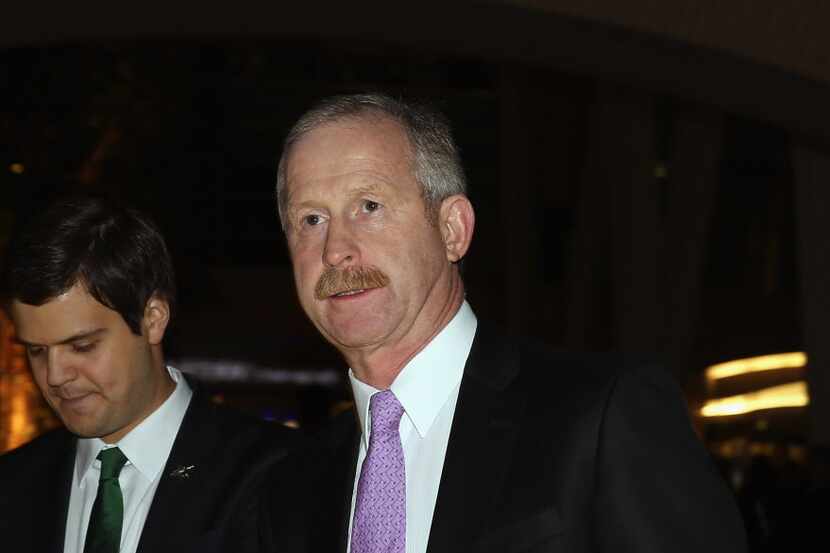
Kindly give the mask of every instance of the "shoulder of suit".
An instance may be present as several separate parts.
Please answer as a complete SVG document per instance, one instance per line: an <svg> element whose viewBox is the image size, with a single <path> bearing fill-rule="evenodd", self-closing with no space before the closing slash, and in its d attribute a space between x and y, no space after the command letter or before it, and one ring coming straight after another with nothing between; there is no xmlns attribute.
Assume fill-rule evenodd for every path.
<svg viewBox="0 0 830 553"><path fill-rule="evenodd" d="M514 350L518 359L519 371L504 392L524 398L524 402L542 419L563 421L573 419L603 417L610 405L629 401L633 398L649 398L667 394L677 396L678 388L671 375L662 364L649 357L606 353L576 353L557 351L545 345L516 341Z"/></svg>
<svg viewBox="0 0 830 553"><path fill-rule="evenodd" d="M353 406L345 409L318 425L311 426L296 434L298 438L293 443L294 447L292 452L295 458L326 458L339 455L344 451L351 451L351 447L359 435L359 424Z"/></svg>
<svg viewBox="0 0 830 553"><path fill-rule="evenodd" d="M542 386L553 393L596 392L605 391L615 387L621 381L639 381L660 387L674 384L673 377L667 367L655 356L631 354L562 351L537 342L515 340L513 347L521 368L517 380L529 386Z"/></svg>
<svg viewBox="0 0 830 553"><path fill-rule="evenodd" d="M317 442L329 447L339 448L343 441L348 441L359 433L359 424L354 407L352 404L349 408L344 409L336 415L316 433Z"/></svg>
<svg viewBox="0 0 830 553"><path fill-rule="evenodd" d="M185 420L198 427L206 429L215 434L222 440L230 442L248 442L281 447L293 444L298 437L298 432L279 423L258 418L242 411L213 402L205 394L194 392Z"/></svg>
<svg viewBox="0 0 830 553"><path fill-rule="evenodd" d="M14 471L16 467L37 467L55 462L63 453L69 454L74 450L76 437L62 427L48 431L29 442L0 456L0 475L9 474L9 471Z"/></svg>

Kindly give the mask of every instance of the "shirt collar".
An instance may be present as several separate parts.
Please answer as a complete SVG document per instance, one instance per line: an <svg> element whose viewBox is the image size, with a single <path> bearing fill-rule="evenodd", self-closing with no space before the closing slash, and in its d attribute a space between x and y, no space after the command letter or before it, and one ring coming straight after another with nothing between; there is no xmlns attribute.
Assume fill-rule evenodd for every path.
<svg viewBox="0 0 830 553"><path fill-rule="evenodd" d="M477 320L469 304L465 300L450 322L419 352L405 365L392 384L390 388L400 402L418 434L422 438L426 435L442 407L462 378L465 364L471 348L477 325ZM368 435L369 405L371 396L380 391L373 387L358 380L350 368L349 376L364 441L368 449Z"/></svg>
<svg viewBox="0 0 830 553"><path fill-rule="evenodd" d="M154 480L164 467L192 396L191 389L179 370L168 366L167 369L176 386L168 398L152 413L115 444L108 444L99 438L83 438L78 440L76 459L77 482L81 483L102 449L114 446L118 446L133 466L150 481Z"/></svg>

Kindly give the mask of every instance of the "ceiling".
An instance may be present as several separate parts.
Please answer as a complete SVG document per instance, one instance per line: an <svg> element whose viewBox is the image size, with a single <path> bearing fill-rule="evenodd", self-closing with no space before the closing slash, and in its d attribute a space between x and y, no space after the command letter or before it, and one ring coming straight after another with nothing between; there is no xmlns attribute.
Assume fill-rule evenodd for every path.
<svg viewBox="0 0 830 553"><path fill-rule="evenodd" d="M48 10L35 3L17 3L5 7L0 23L0 45L10 48L68 43L98 43L102 41L305 39L399 45L417 52L548 65L558 70L594 76L610 81L706 104L778 125L818 145L830 145L830 110L824 109L830 88L830 39L824 28L830 19L830 3L801 2L797 10L787 3L764 0L675 0L671 2L650 0L509 0L396 3L391 2L333 3L311 0L290 4L263 0L212 4L194 0L158 1L122 4L92 0L83 4L65 3L50 5Z"/></svg>
<svg viewBox="0 0 830 553"><path fill-rule="evenodd" d="M565 15L613 25L639 32L644 32L707 48L721 50L759 63L772 65L818 81L830 82L830 36L827 32L827 26L830 21L830 4L816 1L792 3L767 0L673 0L669 2L658 0L541 0L502 0L498 3L515 5L546 13Z"/></svg>

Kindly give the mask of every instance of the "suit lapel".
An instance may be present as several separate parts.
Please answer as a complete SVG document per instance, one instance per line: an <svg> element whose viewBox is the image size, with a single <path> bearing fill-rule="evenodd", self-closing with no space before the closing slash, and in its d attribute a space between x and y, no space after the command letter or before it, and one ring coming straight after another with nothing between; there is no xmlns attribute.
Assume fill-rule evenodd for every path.
<svg viewBox="0 0 830 553"><path fill-rule="evenodd" d="M164 468L143 528L137 549L138 553L162 550L164 544L169 544L177 534L176 529L191 526L187 522L198 509L189 510L183 507L190 501L199 502L200 491L204 485L204 478L210 478L210 469L204 463L215 441L212 435L212 425L199 424L203 412L206 408L199 397L194 393L176 437L173 447Z"/></svg>
<svg viewBox="0 0 830 553"><path fill-rule="evenodd" d="M342 553L346 552L352 494L359 439L359 430L354 412L350 411L339 416L326 428L306 441L305 445L288 455L287 461L272 472L268 490L265 496L268 527L266 533L267 550L310 553Z"/></svg>
<svg viewBox="0 0 830 553"><path fill-rule="evenodd" d="M77 439L67 432L67 446L61 449L66 452L61 460L54 476L54 480L50 486L50 490L58 490L56 499L51 506L54 512L51 516L55 522L55 528L53 546L50 550L56 553L63 553L70 496L72 490L73 474L76 453Z"/></svg>
<svg viewBox="0 0 830 553"><path fill-rule="evenodd" d="M333 501L333 505L339 506L338 518L341 522L338 533L339 539L334 550L346 552L348 543L348 533L350 524L351 504L355 478L360 436L357 421L355 416L352 426L352 431L348 437L342 444L338 456L346 462L340 462L335 468L335 480L333 489L339 490L339 496Z"/></svg>
<svg viewBox="0 0 830 553"><path fill-rule="evenodd" d="M428 553L451 553L468 550L469 537L476 534L476 530L488 522L487 514L495 510L494 502L502 486L506 470L510 463L519 420L524 410L524 397L508 385L517 375L519 367L517 356L504 340L488 334L480 325L464 372L447 449L429 540Z"/></svg>
<svg viewBox="0 0 830 553"><path fill-rule="evenodd" d="M65 544L64 544L69 505L72 488L73 474L75 463L77 441L73 436L72 444L60 470L62 474L61 480L63 481L62 488L59 483L57 489L62 489L59 498L56 502L57 519L58 523L56 536L57 536L55 552L59 553L63 552Z"/></svg>
<svg viewBox="0 0 830 553"><path fill-rule="evenodd" d="M67 516L72 485L77 439L68 432L61 430L62 435L58 440L54 451L55 459L48 471L32 481L31 498L44 498L41 503L43 510L37 520L31 521L34 526L40 521L48 521L49 526L45 528L32 527L31 532L34 543L30 544L33 551L42 551L52 553L62 553L64 549Z"/></svg>
<svg viewBox="0 0 830 553"><path fill-rule="evenodd" d="M319 525L316 529L314 524L309 525L312 529L310 540L313 545L307 551L324 553L337 552L345 552L347 548L352 496L356 469L360 435L357 419L352 410L338 421L330 435L329 449L323 451L323 455L328 457L322 465L322 471L311 478L317 485L313 511L307 513L308 521L314 521ZM334 528L334 534L327 532L320 532L319 528Z"/></svg>

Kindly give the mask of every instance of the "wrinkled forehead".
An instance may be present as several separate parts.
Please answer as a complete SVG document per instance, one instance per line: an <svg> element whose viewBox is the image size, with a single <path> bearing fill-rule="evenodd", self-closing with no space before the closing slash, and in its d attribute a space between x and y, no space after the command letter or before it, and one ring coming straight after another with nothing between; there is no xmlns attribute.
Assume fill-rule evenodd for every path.
<svg viewBox="0 0 830 553"><path fill-rule="evenodd" d="M412 150L408 137L399 123L387 118L373 118L351 118L324 124L305 133L291 146L285 161L285 189L287 203L291 203L299 190L324 179L331 179L343 176L360 174L391 177L414 176Z"/></svg>
<svg viewBox="0 0 830 553"><path fill-rule="evenodd" d="M293 163L299 152L309 156L329 157L336 151L354 149L361 149L372 146L388 150L397 157L409 159L413 158L413 149L408 135L402 125L394 119L372 114L360 116L350 116L319 124L297 137L289 148L287 162Z"/></svg>

